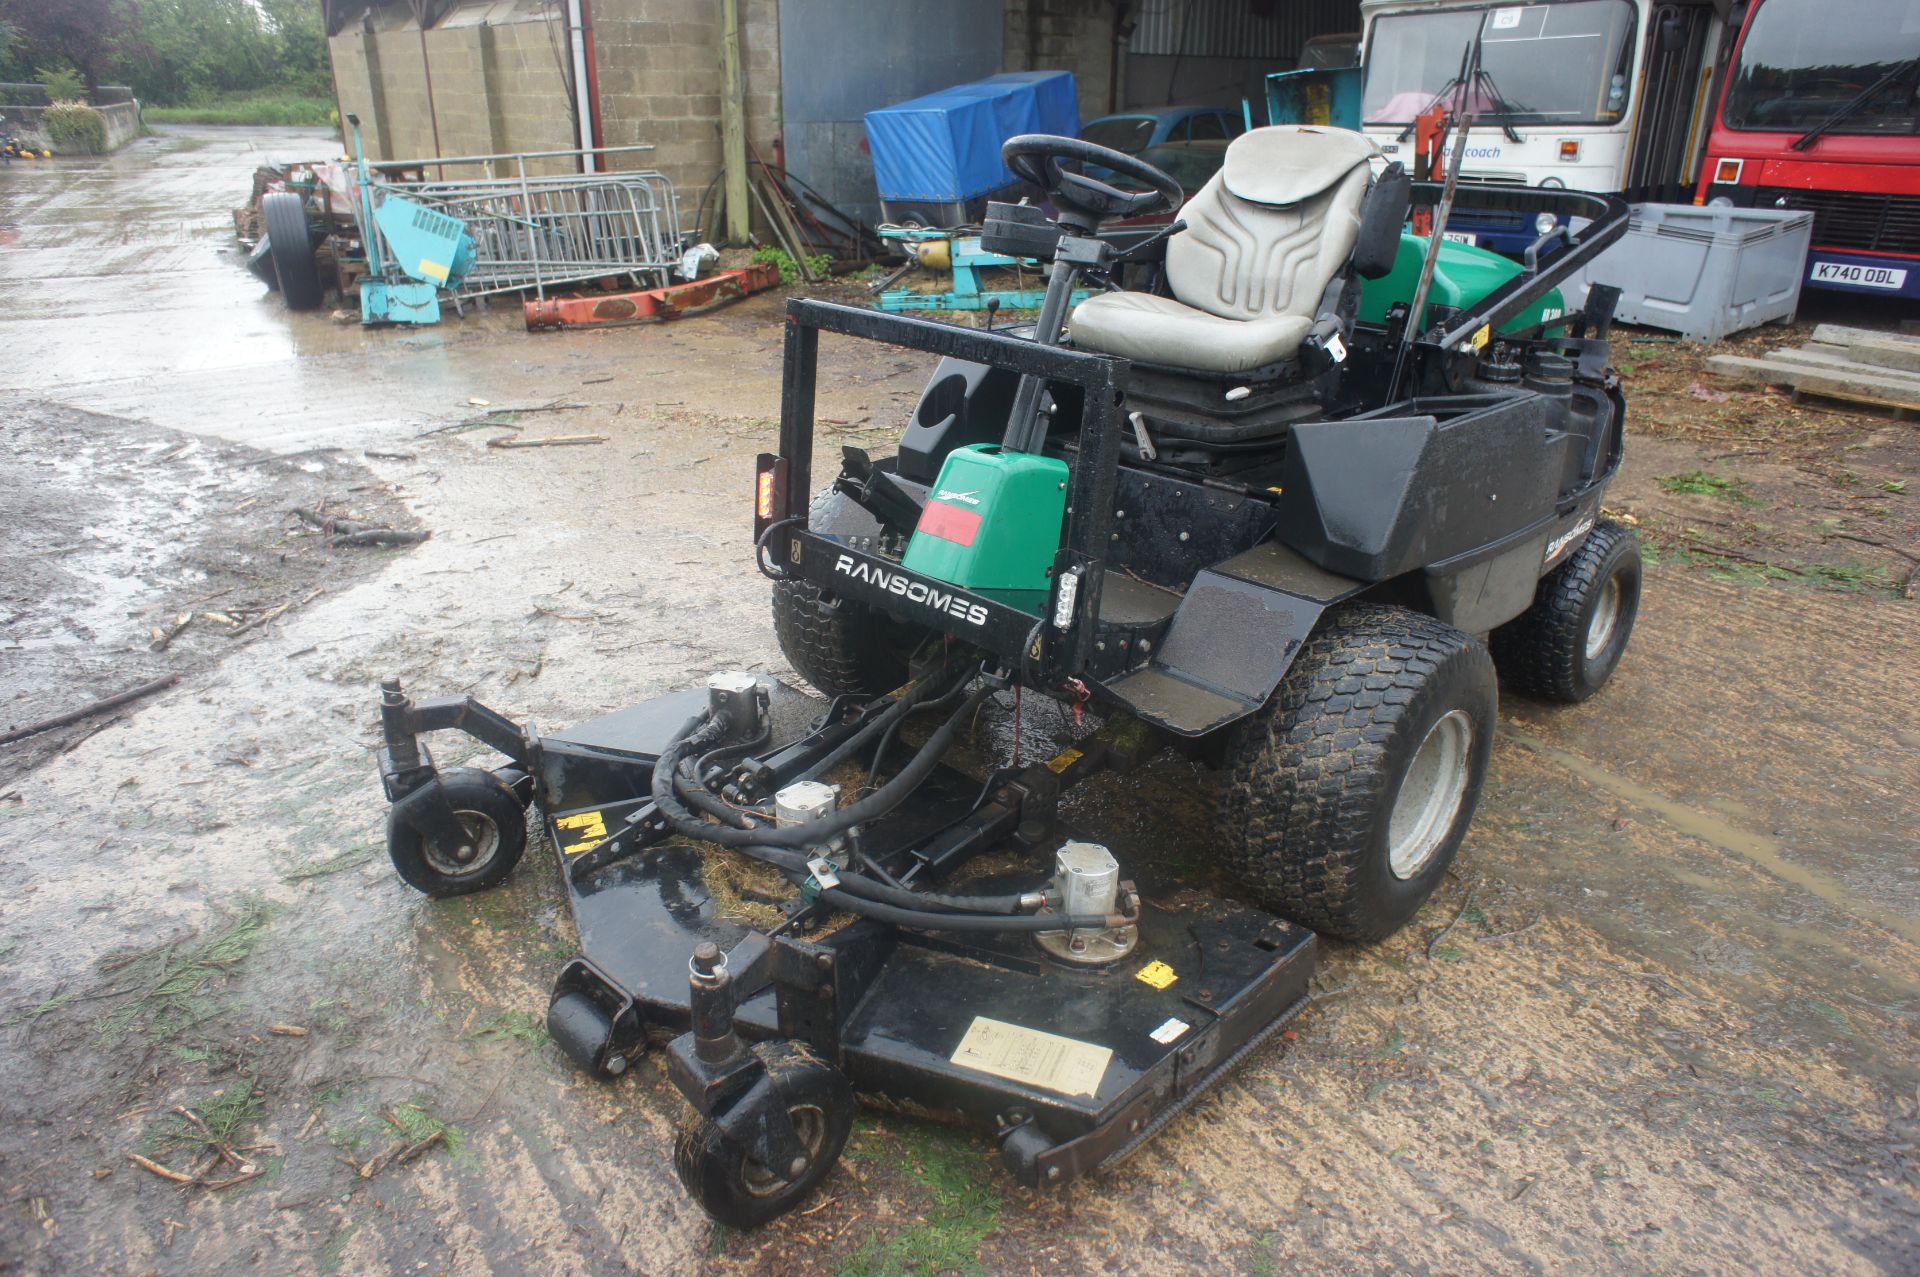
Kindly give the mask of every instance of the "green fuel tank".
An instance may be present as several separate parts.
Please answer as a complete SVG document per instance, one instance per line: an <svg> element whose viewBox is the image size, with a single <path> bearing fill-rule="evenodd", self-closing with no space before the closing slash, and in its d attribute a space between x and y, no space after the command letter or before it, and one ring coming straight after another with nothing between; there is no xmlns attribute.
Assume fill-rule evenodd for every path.
<svg viewBox="0 0 1920 1277"><path fill-rule="evenodd" d="M1060 542L1066 502L1068 466L1060 459L1005 450L997 444L976 444L955 449L944 462L904 556L903 565L910 570L966 589L995 594L1043 595L1050 587L1049 575Z"/></svg>
<svg viewBox="0 0 1920 1277"><path fill-rule="evenodd" d="M1469 245L1443 242L1428 298L1429 318L1433 306L1462 307L1471 306L1520 273L1520 265L1494 252ZM1398 302L1412 302L1427 249L1428 238L1403 231L1392 271L1383 278L1365 281L1357 319L1368 324L1383 324L1389 307ZM1558 290L1553 290L1505 325L1502 331L1515 331L1564 314L1564 301Z"/></svg>

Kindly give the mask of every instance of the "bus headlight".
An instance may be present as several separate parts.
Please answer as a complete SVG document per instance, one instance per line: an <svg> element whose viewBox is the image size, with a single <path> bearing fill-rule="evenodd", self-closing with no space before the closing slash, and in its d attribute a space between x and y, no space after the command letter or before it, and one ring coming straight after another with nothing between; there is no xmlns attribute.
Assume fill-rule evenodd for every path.
<svg viewBox="0 0 1920 1277"><path fill-rule="evenodd" d="M1534 225L1537 234L1542 236L1552 233L1559 225L1557 216L1550 212L1541 212L1536 217Z"/></svg>

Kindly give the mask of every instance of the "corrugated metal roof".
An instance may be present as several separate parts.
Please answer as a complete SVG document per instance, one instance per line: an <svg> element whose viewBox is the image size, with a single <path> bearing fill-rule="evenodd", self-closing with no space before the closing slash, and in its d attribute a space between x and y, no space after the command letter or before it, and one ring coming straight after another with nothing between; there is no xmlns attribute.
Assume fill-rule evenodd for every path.
<svg viewBox="0 0 1920 1277"><path fill-rule="evenodd" d="M1273 0L1257 5L1250 0L1141 0L1128 51L1135 54L1246 58L1292 65L1307 40L1316 35L1360 29L1357 0Z"/></svg>

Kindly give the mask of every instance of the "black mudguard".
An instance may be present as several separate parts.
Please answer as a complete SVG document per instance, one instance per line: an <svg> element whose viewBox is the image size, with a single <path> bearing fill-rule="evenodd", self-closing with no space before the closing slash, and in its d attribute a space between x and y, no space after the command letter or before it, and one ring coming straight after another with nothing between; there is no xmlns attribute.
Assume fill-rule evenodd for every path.
<svg viewBox="0 0 1920 1277"><path fill-rule="evenodd" d="M1325 610L1367 589L1367 583L1320 568L1286 546L1271 541L1199 573L1185 594L1162 645L1148 665L1102 685L1104 693L1143 720L1181 737L1200 737L1228 725L1264 706Z"/></svg>

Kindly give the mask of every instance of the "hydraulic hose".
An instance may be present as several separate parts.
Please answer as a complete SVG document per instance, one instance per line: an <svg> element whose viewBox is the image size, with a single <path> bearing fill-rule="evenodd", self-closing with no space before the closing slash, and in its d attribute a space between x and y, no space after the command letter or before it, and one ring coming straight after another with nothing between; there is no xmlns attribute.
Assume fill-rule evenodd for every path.
<svg viewBox="0 0 1920 1277"><path fill-rule="evenodd" d="M805 770L796 779L815 779L829 773L847 759L856 755L878 734L889 733L917 709L927 705L943 703L947 697L965 686L966 680L964 672L952 688L941 689L939 677L921 681L906 695L865 724L828 754ZM935 697L938 688L941 695Z"/></svg>
<svg viewBox="0 0 1920 1277"><path fill-rule="evenodd" d="M979 702L994 689L993 683L984 683L964 698L959 708L934 733L903 769L876 792L813 822L769 830L709 825L699 820L677 795L672 778L682 756L709 745L720 729L712 721L670 744L654 766L649 793L664 818L679 833L736 848L751 844L791 848L819 843L860 823L888 813L915 790L933 770Z"/></svg>
<svg viewBox="0 0 1920 1277"><path fill-rule="evenodd" d="M985 914L1011 915L1018 913L1028 896L1021 894L982 896L962 896L913 891L884 884L852 871L840 871L839 876L841 887L862 899L918 912L948 911ZM803 876L811 872L804 853L762 845L736 847L740 852L788 873Z"/></svg>

